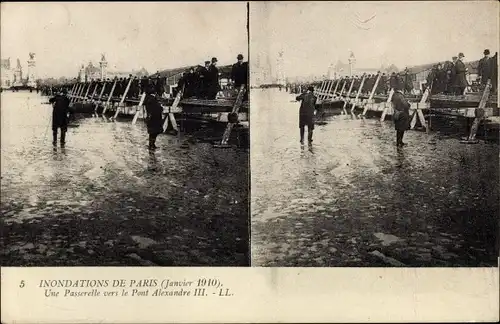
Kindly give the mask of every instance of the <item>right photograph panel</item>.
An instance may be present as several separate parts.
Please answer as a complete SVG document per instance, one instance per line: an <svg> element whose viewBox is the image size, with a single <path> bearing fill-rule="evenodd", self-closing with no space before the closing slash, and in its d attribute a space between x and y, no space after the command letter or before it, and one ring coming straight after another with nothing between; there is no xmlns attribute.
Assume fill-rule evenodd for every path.
<svg viewBox="0 0 500 324"><path fill-rule="evenodd" d="M251 257L253 266L299 267L497 267L499 251L499 113L497 95L498 81L498 13L493 2L279 2L251 2L250 7L251 111Z"/></svg>

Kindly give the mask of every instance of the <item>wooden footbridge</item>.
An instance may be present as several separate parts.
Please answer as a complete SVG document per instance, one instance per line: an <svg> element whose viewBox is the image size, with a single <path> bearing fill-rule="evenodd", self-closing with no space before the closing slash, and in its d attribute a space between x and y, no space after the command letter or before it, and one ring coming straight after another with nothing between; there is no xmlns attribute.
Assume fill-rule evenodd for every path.
<svg viewBox="0 0 500 324"><path fill-rule="evenodd" d="M70 88L68 94L75 112L92 114L93 116L115 121L120 116L132 117L131 124L136 124L138 119L143 119L146 115L144 101L146 94L139 86L139 79L135 77L130 77L124 81L116 78L112 80L102 80L74 83ZM180 89L175 97L171 97L171 92L164 86L162 90L158 91L159 100L164 110L164 122L163 126L164 132L171 128L175 133L179 133L178 117L187 120L201 120L207 122L226 123L226 130L216 147L229 147L228 142L233 128L237 126L243 129L248 129L248 121L249 107L248 102L243 102L244 95L247 90L243 84L239 89L233 89L233 93L238 93L235 97L224 98L212 100L190 98L182 99L184 89Z"/></svg>
<svg viewBox="0 0 500 324"><path fill-rule="evenodd" d="M392 115L393 111L391 100L394 92L392 88L380 91L381 73L379 73L368 83L373 84L370 89L366 87L368 76L363 74L361 80L353 78L344 78L333 80L324 80L315 90L315 94L318 98L317 105L319 111L329 111L341 114L349 114L357 118L366 116L369 112L376 115L380 115L380 120L384 121L387 117ZM425 117L433 115L447 115L474 119L470 132L464 143L476 142L476 136L479 125L486 118L493 116L498 116L498 106L497 95L491 95L491 79L480 93L472 93L461 95L447 95L439 94L430 96L430 86L420 95L406 95L410 103L411 129L415 128L418 122L424 129L429 130L428 124ZM352 91L356 82L356 91Z"/></svg>

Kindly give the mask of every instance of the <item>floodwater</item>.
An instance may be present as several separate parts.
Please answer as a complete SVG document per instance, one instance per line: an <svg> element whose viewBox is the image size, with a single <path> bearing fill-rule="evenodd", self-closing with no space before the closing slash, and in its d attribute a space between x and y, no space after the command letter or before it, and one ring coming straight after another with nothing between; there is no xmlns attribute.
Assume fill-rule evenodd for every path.
<svg viewBox="0 0 500 324"><path fill-rule="evenodd" d="M134 126L129 119L115 122L101 118L80 117L73 123L79 125L68 129L66 148L53 148L50 124L52 107L46 103L48 99L35 93L17 92L2 92L1 97L1 200L2 246L0 258L3 265L152 265L243 266L249 264L248 221L248 150L233 148L220 149L184 134L178 136L160 135L156 141L160 149L151 154L147 148L147 132L143 121L139 120Z"/></svg>
<svg viewBox="0 0 500 324"><path fill-rule="evenodd" d="M482 142L474 145L460 144L460 136L450 136L438 131L408 131L403 139L408 145L400 149L395 148L395 131L390 121L380 122L378 118L360 119L342 115L328 117L325 124L316 126L312 145L301 146L299 142L298 115L299 104L293 95L275 90L255 90L252 94L251 170L252 265L265 266L497 266L498 251L499 209L499 144Z"/></svg>

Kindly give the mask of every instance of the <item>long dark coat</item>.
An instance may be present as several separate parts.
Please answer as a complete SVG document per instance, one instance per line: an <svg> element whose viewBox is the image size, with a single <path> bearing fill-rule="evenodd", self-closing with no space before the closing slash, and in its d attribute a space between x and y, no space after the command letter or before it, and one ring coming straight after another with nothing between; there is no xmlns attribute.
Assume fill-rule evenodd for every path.
<svg viewBox="0 0 500 324"><path fill-rule="evenodd" d="M468 84L466 78L466 69L465 65L462 61L458 60L457 61L454 66L455 72L455 86L458 87L467 87Z"/></svg>
<svg viewBox="0 0 500 324"><path fill-rule="evenodd" d="M314 113L316 108L316 104L317 98L313 93L308 92L300 95L296 97L296 101L301 101L299 112L299 128L307 125L311 128L314 124Z"/></svg>
<svg viewBox="0 0 500 324"><path fill-rule="evenodd" d="M410 127L410 117L409 113L410 103L406 99L401 91L395 91L392 97L392 104L394 109L394 113L392 116L393 121L395 125L395 129L399 131L407 131Z"/></svg>
<svg viewBox="0 0 500 324"><path fill-rule="evenodd" d="M495 92L497 91L498 73L498 53L494 53L496 54L491 58L491 79L492 91Z"/></svg>
<svg viewBox="0 0 500 324"><path fill-rule="evenodd" d="M481 82L482 84L486 84L488 79L491 78L492 68L492 62L491 58L487 57L483 57L479 62L478 67L478 75L481 76Z"/></svg>
<svg viewBox="0 0 500 324"><path fill-rule="evenodd" d="M220 89L219 82L219 71L217 67L211 64L208 70L208 80L207 93L210 97L214 97Z"/></svg>
<svg viewBox="0 0 500 324"><path fill-rule="evenodd" d="M233 64L231 72L231 78L234 82L235 88L239 88L243 84L247 85L248 83L248 62L243 62L241 63L242 64L238 63Z"/></svg>
<svg viewBox="0 0 500 324"><path fill-rule="evenodd" d="M159 134L163 132L163 118L162 114L163 112L163 108L159 102L156 97L150 94L147 94L144 101L144 104L146 108L147 115L146 119L148 131L149 134Z"/></svg>
<svg viewBox="0 0 500 324"><path fill-rule="evenodd" d="M53 105L52 124L52 128L54 131L60 128L66 131L68 123L68 113L70 112L69 103L70 105L70 100L67 96L63 95L57 95L48 101Z"/></svg>

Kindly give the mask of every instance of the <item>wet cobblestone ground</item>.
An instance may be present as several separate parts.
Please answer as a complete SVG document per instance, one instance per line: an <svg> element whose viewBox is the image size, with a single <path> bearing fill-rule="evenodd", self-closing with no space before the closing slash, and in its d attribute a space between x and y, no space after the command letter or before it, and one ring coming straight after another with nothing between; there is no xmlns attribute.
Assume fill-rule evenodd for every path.
<svg viewBox="0 0 500 324"><path fill-rule="evenodd" d="M66 149L52 149L49 125L52 107L46 104L47 99L36 94L3 92L1 104L1 140L2 144L1 165L1 264L5 266L20 265L54 266L61 265L116 265L243 266L249 264L248 218L248 149L214 149L211 144L195 140L186 135L177 136L161 135L156 142L160 149L153 154L148 153L146 127L141 120L134 127L129 121L112 122L99 118L80 118L75 122L80 126L69 128Z"/></svg>
<svg viewBox="0 0 500 324"><path fill-rule="evenodd" d="M272 90L255 90L252 99L251 184L252 190L252 264L258 266L491 266L497 266L499 217L499 155L498 144L481 142L475 145L459 144L461 134L451 136L435 131L429 132L409 131L405 136L406 147L398 150L395 146L395 132L390 122L381 123L376 119L353 119L349 116L335 116L327 118L325 125L316 126L313 145L301 146L299 142L298 117L299 103L293 101L295 96Z"/></svg>

